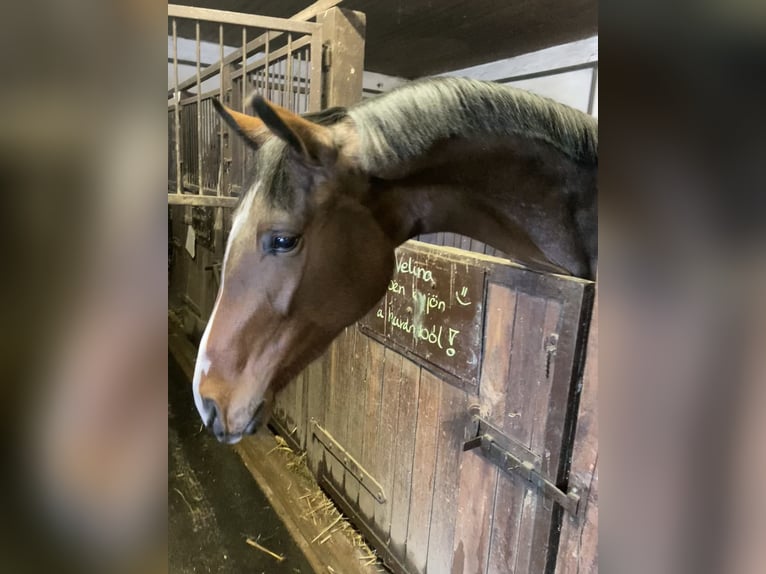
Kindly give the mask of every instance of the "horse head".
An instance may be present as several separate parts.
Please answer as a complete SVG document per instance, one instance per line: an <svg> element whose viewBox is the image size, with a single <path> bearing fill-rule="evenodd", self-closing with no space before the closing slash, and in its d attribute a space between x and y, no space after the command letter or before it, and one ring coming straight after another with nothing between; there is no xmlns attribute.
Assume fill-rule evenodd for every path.
<svg viewBox="0 0 766 574"><path fill-rule="evenodd" d="M491 245L539 271L591 277L597 267L597 122L586 114L530 93L491 83L455 78L440 78L414 82L345 110L329 110L313 116L299 116L255 96L252 101L256 116L239 113L214 102L223 119L256 150L253 185L247 186L235 214L224 258L220 290L200 346L194 380L195 400L202 418L222 441L235 442L266 420L273 394L323 351L342 329L362 317L383 295L394 269L394 248L415 235L444 231L461 233Z"/></svg>
<svg viewBox="0 0 766 574"><path fill-rule="evenodd" d="M200 344L194 378L195 403L204 422L222 442L235 443L267 421L274 393L320 354L342 329L362 317L383 295L394 268L394 244L365 202L370 181L354 160L354 133L346 121L343 126L323 125L283 109L255 96L252 101L257 117L236 112L215 101L215 107L224 120L256 150L254 179L236 208L223 262L220 290Z"/></svg>

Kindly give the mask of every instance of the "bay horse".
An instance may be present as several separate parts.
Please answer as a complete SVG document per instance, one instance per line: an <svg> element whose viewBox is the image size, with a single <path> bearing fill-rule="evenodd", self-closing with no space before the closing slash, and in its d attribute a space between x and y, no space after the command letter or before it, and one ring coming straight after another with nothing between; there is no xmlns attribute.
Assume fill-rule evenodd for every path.
<svg viewBox="0 0 766 574"><path fill-rule="evenodd" d="M325 350L342 329L358 320L380 300L394 272L394 248L418 234L448 231L470 236L500 249L516 261L535 270L593 278L597 253L597 121L588 115L545 98L497 84L457 78L439 78L413 82L388 93L352 106L301 116L268 102L257 94L249 98L256 115L242 114L214 101L214 106L225 122L255 149L254 178L236 208L223 262L220 290L200 344L193 382L195 402L202 419L222 443L235 443L267 421L274 394Z"/></svg>

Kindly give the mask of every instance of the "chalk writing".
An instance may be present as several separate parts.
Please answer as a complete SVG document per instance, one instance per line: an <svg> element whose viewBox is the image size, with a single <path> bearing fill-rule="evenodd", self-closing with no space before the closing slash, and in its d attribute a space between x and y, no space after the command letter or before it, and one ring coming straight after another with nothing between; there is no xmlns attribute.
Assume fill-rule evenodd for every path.
<svg viewBox="0 0 766 574"><path fill-rule="evenodd" d="M389 283L385 296L374 310L361 321L361 329L392 344L415 358L419 357L470 384L477 384L482 338L484 270L480 267L463 262L457 264L438 252L423 250L405 245L397 250L395 274Z"/></svg>
<svg viewBox="0 0 766 574"><path fill-rule="evenodd" d="M389 284L388 291L402 295L406 294L405 293L405 286L397 282L396 280L392 279Z"/></svg>
<svg viewBox="0 0 766 574"><path fill-rule="evenodd" d="M444 312L446 309L446 304L442 299L441 301L437 295L427 295L427 302L426 313L429 314L433 310Z"/></svg>
<svg viewBox="0 0 766 574"><path fill-rule="evenodd" d="M408 257L406 260L402 259L397 259L397 272L404 274L409 274L414 276L419 279L429 282L433 282L433 276L432 271L417 264L417 261L414 265L412 262L412 258Z"/></svg>
<svg viewBox="0 0 766 574"><path fill-rule="evenodd" d="M455 296L457 301L460 305L467 306L471 304L470 301L465 302L460 298L466 298L468 294L468 290L467 287L463 287L460 292L460 296L456 291Z"/></svg>

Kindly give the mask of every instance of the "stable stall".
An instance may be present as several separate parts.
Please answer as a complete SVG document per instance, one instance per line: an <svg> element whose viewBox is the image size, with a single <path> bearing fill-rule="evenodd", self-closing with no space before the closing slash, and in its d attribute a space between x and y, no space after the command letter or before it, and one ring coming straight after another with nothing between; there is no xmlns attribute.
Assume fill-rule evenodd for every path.
<svg viewBox="0 0 766 574"><path fill-rule="evenodd" d="M270 426L278 440L262 431L235 447L316 571L373 571L380 565L402 574L588 572L597 571L597 460L595 282L525 269L485 243L451 233L434 233L406 243L396 250L396 268L383 299L360 321L346 328L326 352L277 394ZM449 71L545 91L577 86L583 111L597 113L597 51L595 39L581 39L563 47L535 50L593 34L592 3L585 3L566 27L558 19L545 38L522 35L515 49L485 39L465 48L470 55L449 48L440 62L424 37L413 35L468 10L454 5L425 19L423 2L412 3L411 13L384 16L368 2L318 2L300 11L300 5L263 6L268 16L168 5L168 175L171 350L190 377L197 344L214 304L234 208L243 193L253 153L213 111L213 97L238 111L253 90L297 114L351 104L420 75ZM490 16L508 16L509 6L494 12L489 2L472 3L476 18L442 45L454 48L460 35L478 35ZM400 47L417 39L423 50L421 68ZM332 499L332 508L317 523L315 508ZM293 18L276 18L277 11L294 9ZM561 15L572 8L554 2ZM370 46L388 36L392 44ZM517 55L488 67L486 62ZM544 9L531 7L528 18ZM392 40L399 29L401 45Z"/></svg>

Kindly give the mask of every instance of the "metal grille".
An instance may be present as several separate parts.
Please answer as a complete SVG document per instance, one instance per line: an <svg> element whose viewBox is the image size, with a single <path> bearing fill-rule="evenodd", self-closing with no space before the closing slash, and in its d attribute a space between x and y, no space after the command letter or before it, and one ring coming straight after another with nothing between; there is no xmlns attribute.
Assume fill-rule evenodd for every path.
<svg viewBox="0 0 766 574"><path fill-rule="evenodd" d="M212 99L217 98L232 109L245 112L244 103L252 92L258 91L270 101L297 113L320 110L321 104L321 67L322 41L321 24L173 5L168 5L169 54L168 127L168 203L174 204L217 206L233 206L247 183L253 152L237 134L221 121L212 104ZM212 58L215 63L202 63Z"/></svg>

